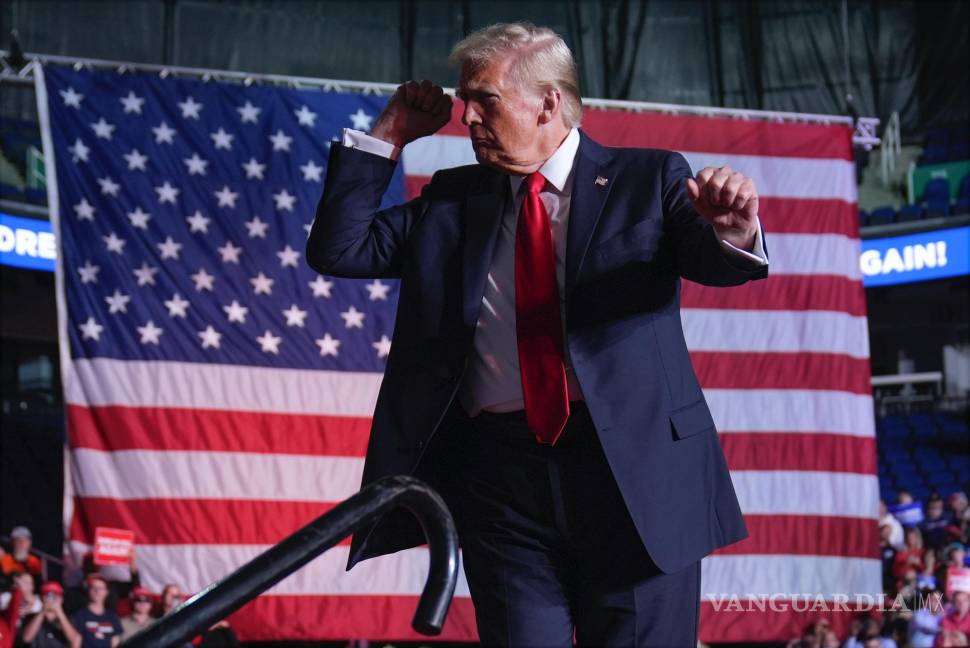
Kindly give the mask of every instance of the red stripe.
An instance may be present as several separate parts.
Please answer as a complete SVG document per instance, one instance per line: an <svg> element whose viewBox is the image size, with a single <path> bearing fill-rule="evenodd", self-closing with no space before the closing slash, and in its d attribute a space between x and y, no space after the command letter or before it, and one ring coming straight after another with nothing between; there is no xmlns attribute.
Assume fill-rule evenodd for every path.
<svg viewBox="0 0 970 648"><path fill-rule="evenodd" d="M313 641L359 639L387 641L421 640L430 644L429 638L414 631L411 624L418 600L416 596L274 596L261 596L230 616L230 622L241 641ZM435 637L433 641L477 641L474 610L471 600L463 597L453 599L441 634Z"/></svg>
<svg viewBox="0 0 970 648"><path fill-rule="evenodd" d="M825 433L803 432L720 432L719 437L728 464L732 470L797 470L856 473L871 475L877 473L876 446L874 438Z"/></svg>
<svg viewBox="0 0 970 648"><path fill-rule="evenodd" d="M667 115L652 112L636 113L619 110L586 108L584 112L582 128L594 139L607 146L630 147L644 147L731 154L852 160L852 128L845 125L825 125L787 122L778 123L762 120L744 120L735 118L680 115ZM452 120L437 134L468 137L468 129L461 124L462 102L457 100L453 109Z"/></svg>
<svg viewBox="0 0 970 648"><path fill-rule="evenodd" d="M252 412L151 407L100 406L91 408L68 404L67 413L71 447L104 450L144 449L149 450L186 450L344 456L365 456L371 422L371 418L277 414Z"/></svg>
<svg viewBox="0 0 970 648"><path fill-rule="evenodd" d="M180 544L274 544L331 509L336 504L328 502L246 500L176 499L147 499L125 500L96 497L75 497L69 535L71 539L93 545L94 528L100 526L133 530L136 535L136 543L153 545ZM345 538L341 544L350 544Z"/></svg>
<svg viewBox="0 0 970 648"><path fill-rule="evenodd" d="M682 281L681 307L686 308L804 311L808 310L844 312L854 316L865 316L867 312L865 293L862 282L842 276L828 275L771 275L769 269L769 278L764 281L752 281L735 287L709 287L689 281Z"/></svg>
<svg viewBox="0 0 970 648"><path fill-rule="evenodd" d="M869 358L855 358L842 354L801 352L793 353L771 352L713 352L691 351L690 357L700 383L705 388L746 389L819 389L843 391L867 395L871 394Z"/></svg>
<svg viewBox="0 0 970 648"><path fill-rule="evenodd" d="M768 237L772 233L839 234L856 239L860 237L857 204L834 199L785 198L769 196L759 198L759 218Z"/></svg>
<svg viewBox="0 0 970 648"><path fill-rule="evenodd" d="M850 625L853 619L867 610L868 603L864 600L859 607L854 603L839 611L833 602L828 602L828 611L812 610L811 602L798 601L798 611L791 609L771 610L770 601L766 602L764 611L733 612L728 610L726 601L720 611L715 613L712 602L702 601L699 639L704 642L738 642L744 645L753 645L759 642L782 642L801 637L808 625L827 618L832 629L840 639L848 636ZM775 608L782 608L784 602L775 603ZM700 591L704 592L704 584L702 579Z"/></svg>
<svg viewBox="0 0 970 648"><path fill-rule="evenodd" d="M404 175L405 189L405 194L406 200L410 200L420 195L423 186L430 182L431 176Z"/></svg>
<svg viewBox="0 0 970 648"><path fill-rule="evenodd" d="M878 555L880 538L877 520L873 519L809 515L757 515L745 514L744 518L749 534L748 538L714 551L715 555L781 554L839 556L871 559Z"/></svg>

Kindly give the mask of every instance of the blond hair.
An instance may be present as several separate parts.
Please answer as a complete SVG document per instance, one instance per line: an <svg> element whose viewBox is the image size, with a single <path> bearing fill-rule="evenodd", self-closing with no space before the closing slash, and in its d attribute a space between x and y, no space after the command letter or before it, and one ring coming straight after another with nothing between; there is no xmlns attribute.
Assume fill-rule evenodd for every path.
<svg viewBox="0 0 970 648"><path fill-rule="evenodd" d="M570 128L579 126L582 114L582 104L575 63L570 50L561 37L554 31L545 27L538 27L528 21L492 24L469 35L455 45L449 57L449 62L461 68L468 64L472 69L478 69L505 55L515 55L508 73L520 88L528 88L540 93L550 89L558 90L562 98L562 112L564 123Z"/></svg>

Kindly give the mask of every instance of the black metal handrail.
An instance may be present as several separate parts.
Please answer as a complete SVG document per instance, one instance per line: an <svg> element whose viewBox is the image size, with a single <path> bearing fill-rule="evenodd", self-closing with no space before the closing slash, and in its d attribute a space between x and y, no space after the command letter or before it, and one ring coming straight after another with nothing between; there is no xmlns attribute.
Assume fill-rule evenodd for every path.
<svg viewBox="0 0 970 648"><path fill-rule="evenodd" d="M418 519L428 541L430 558L429 573L412 622L413 628L424 635L440 634L456 586L458 574L458 539L453 520L442 498L423 481L407 476L390 476L374 482L223 579L187 600L171 613L121 644L122 648L151 648L180 645L205 630L326 551L348 535L374 521L390 509L399 506L406 508Z"/></svg>

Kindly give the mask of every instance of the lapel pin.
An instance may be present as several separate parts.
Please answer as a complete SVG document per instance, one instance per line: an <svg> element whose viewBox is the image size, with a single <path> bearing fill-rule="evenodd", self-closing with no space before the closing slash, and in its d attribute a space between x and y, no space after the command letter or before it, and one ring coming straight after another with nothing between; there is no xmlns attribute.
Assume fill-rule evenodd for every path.
<svg viewBox="0 0 970 648"><path fill-rule="evenodd" d="M608 182L607 178L601 176L597 176L594 182L596 185L601 186L606 186Z"/></svg>

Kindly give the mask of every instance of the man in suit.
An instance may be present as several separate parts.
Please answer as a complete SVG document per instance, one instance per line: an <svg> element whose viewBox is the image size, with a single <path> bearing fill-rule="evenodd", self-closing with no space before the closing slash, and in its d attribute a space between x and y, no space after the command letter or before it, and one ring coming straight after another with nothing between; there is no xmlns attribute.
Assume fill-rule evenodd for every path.
<svg viewBox="0 0 970 648"><path fill-rule="evenodd" d="M689 360L679 313L680 277L720 287L767 277L767 261L754 182L726 167L702 169L695 178L682 155L667 150L603 148L579 129L581 105L573 57L558 34L526 23L498 24L471 35L456 46L451 58L461 69L458 93L478 164L439 171L417 197L405 204L379 209L402 147L441 128L451 117L452 99L428 80L399 86L369 135L350 130L332 147L326 183L307 245L307 261L319 272L340 277L401 277L396 327L377 403L362 482L392 474L414 474L438 488L455 516L481 641L486 645L547 646L600 645L696 645L702 556L748 536L711 415ZM408 515L392 513L353 539L348 569L361 560L422 543L421 531Z"/></svg>

